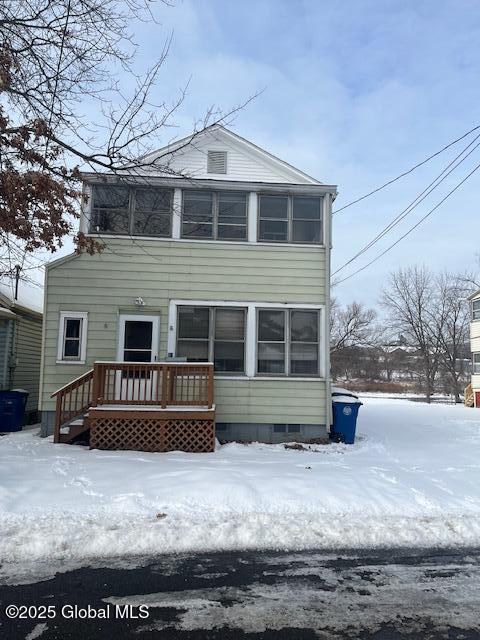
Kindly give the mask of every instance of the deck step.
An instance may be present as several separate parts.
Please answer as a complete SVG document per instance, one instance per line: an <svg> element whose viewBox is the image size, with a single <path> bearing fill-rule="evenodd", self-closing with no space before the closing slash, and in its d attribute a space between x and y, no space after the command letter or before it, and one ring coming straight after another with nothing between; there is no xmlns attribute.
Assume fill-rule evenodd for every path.
<svg viewBox="0 0 480 640"><path fill-rule="evenodd" d="M77 436L88 431L90 427L87 420L85 415L83 418L78 418L74 420L67 425L63 426L60 430L60 443L68 443L72 441Z"/></svg>

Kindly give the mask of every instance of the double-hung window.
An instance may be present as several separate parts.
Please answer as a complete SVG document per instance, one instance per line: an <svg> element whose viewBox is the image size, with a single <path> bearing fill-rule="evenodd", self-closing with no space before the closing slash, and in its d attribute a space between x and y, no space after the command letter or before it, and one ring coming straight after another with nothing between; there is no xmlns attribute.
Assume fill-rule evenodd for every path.
<svg viewBox="0 0 480 640"><path fill-rule="evenodd" d="M57 354L57 361L63 362L84 363L86 356L86 347L87 325L88 316L87 312L60 312L59 330Z"/></svg>
<svg viewBox="0 0 480 640"><path fill-rule="evenodd" d="M127 186L107 185L93 185L92 220L92 225L94 231L110 234L129 234L130 230L130 190Z"/></svg>
<svg viewBox="0 0 480 640"><path fill-rule="evenodd" d="M259 309L257 317L257 374L262 375L319 376L319 338L320 312L316 310L292 309L287 310L267 309Z"/></svg>
<svg viewBox="0 0 480 640"><path fill-rule="evenodd" d="M480 300L473 300L472 303L471 307L472 311L472 320L480 320Z"/></svg>
<svg viewBox="0 0 480 640"><path fill-rule="evenodd" d="M184 357L190 362L212 361L216 372L227 374L241 374L245 372L245 323L246 310L242 308L223 307L191 306L179 306L177 314L177 343L176 356Z"/></svg>
<svg viewBox="0 0 480 640"><path fill-rule="evenodd" d="M472 362L472 373L475 374L480 374L480 353L473 353Z"/></svg>
<svg viewBox="0 0 480 640"><path fill-rule="evenodd" d="M153 187L132 187L120 185L93 185L92 204L92 218L91 223L92 231L108 234L167 237L171 235L172 201L173 203L172 190Z"/></svg>
<svg viewBox="0 0 480 640"><path fill-rule="evenodd" d="M247 194L242 192L228 191L220 191L216 192L200 190L183 190L182 224L182 238L193 238L241 241L247 239Z"/></svg>
<svg viewBox="0 0 480 640"><path fill-rule="evenodd" d="M319 244L323 243L322 222L322 197L272 194L261 194L259 198L259 213L258 236L259 241L270 242Z"/></svg>

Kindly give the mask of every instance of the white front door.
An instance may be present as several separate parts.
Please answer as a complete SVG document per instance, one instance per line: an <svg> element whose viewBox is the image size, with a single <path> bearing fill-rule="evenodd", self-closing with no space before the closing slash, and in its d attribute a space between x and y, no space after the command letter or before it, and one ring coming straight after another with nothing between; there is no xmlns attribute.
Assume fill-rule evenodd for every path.
<svg viewBox="0 0 480 640"><path fill-rule="evenodd" d="M121 362L127 362L145 363L158 361L159 330L160 318L156 316L139 314L131 315L121 314L119 320L119 336L117 354L117 360ZM157 372L144 372L136 374L119 371L116 376L116 398L120 400L153 401L158 401L157 378Z"/></svg>

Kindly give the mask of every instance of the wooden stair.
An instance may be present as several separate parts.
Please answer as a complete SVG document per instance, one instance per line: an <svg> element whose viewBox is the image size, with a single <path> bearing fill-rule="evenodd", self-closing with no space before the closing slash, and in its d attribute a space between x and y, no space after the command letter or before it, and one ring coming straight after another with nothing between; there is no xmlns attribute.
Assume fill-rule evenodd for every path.
<svg viewBox="0 0 480 640"><path fill-rule="evenodd" d="M60 429L59 438L59 443L70 443L77 437L82 434L86 433L90 430L90 426L88 418L89 414L87 413L82 416L73 420L69 424L65 425Z"/></svg>

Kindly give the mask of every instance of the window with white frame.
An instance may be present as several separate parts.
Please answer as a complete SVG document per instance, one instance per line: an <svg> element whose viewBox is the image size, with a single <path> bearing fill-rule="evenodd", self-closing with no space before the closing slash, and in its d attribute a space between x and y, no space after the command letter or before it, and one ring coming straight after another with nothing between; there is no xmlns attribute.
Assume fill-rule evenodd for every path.
<svg viewBox="0 0 480 640"><path fill-rule="evenodd" d="M232 191L220 191L216 192L201 190L192 190L188 189L183 191L182 222L182 238L214 239L218 240L241 241L247 239L247 193Z"/></svg>
<svg viewBox="0 0 480 640"><path fill-rule="evenodd" d="M259 196L258 207L258 240L265 242L294 243L321 244L323 240L322 225L322 208L323 198L315 196L286 195L278 194L263 194Z"/></svg>
<svg viewBox="0 0 480 640"><path fill-rule="evenodd" d="M480 300L473 300L471 306L472 315L472 320L480 320Z"/></svg>
<svg viewBox="0 0 480 640"><path fill-rule="evenodd" d="M472 359L472 373L475 374L480 374L480 353L474 353Z"/></svg>
<svg viewBox="0 0 480 640"><path fill-rule="evenodd" d="M88 316L87 312L60 312L57 361L63 362L84 363L86 358L86 341Z"/></svg>
<svg viewBox="0 0 480 640"><path fill-rule="evenodd" d="M177 310L177 337L176 356L184 357L191 362L212 361L216 372L224 374L240 374L245 373L245 324L246 309L242 308L197 306L179 306Z"/></svg>
<svg viewBox="0 0 480 640"><path fill-rule="evenodd" d="M257 313L257 374L263 375L314 376L319 376L319 354L320 314L318 310L296 309L281 310L277 309L259 309Z"/></svg>
<svg viewBox="0 0 480 640"><path fill-rule="evenodd" d="M167 237L171 235L173 195L173 189L105 184L97 184L92 186L92 211L91 230L105 234L111 234Z"/></svg>

